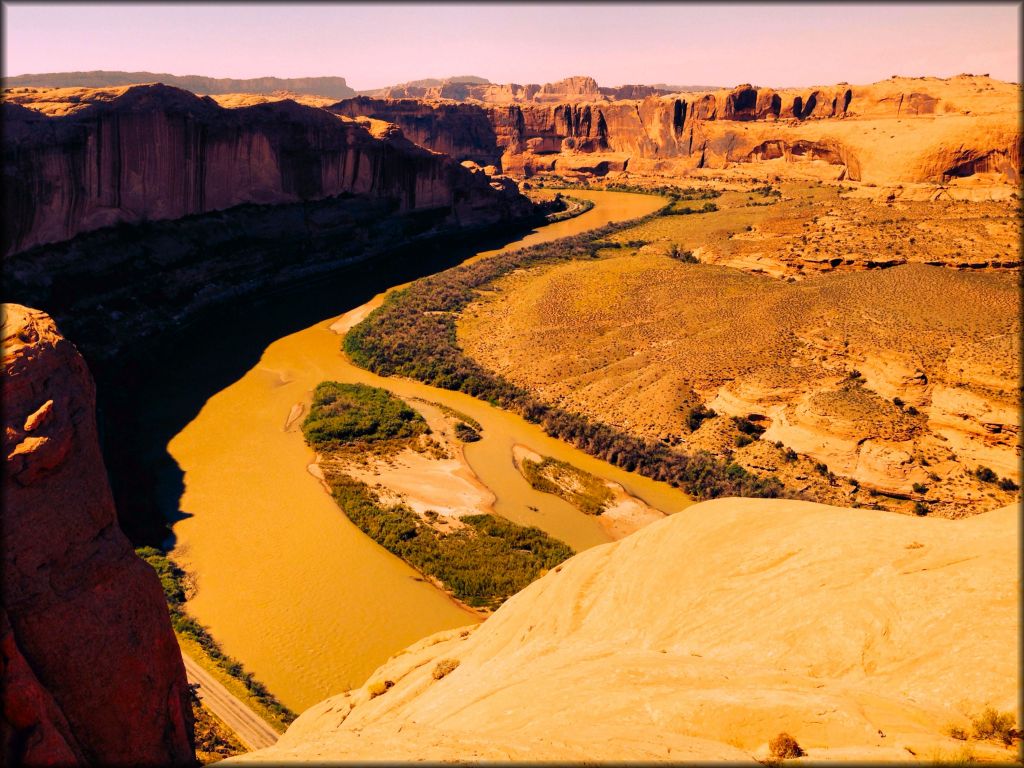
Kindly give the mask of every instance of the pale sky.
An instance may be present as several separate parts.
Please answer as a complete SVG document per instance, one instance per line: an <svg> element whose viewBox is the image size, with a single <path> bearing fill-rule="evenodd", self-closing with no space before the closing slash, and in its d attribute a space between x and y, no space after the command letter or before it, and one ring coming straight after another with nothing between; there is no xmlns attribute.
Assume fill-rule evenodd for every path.
<svg viewBox="0 0 1024 768"><path fill-rule="evenodd" d="M732 86L744 82L775 87L874 82L895 75L944 77L966 72L1019 82L1021 3L851 4L832 3L598 4L431 3L209 4L117 4L4 2L3 74L12 76L29 73L106 69L239 78L341 76L355 89L368 89L421 78L474 74L496 82L545 83L576 74L592 75L601 84L658 83Z"/></svg>

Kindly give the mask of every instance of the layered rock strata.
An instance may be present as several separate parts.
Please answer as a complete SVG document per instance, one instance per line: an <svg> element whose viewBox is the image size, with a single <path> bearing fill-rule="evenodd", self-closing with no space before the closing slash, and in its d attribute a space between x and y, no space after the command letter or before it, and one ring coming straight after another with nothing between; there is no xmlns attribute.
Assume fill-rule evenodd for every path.
<svg viewBox="0 0 1024 768"><path fill-rule="evenodd" d="M415 146L395 130L378 132L320 109L283 101L225 110L210 99L159 84L98 93L57 118L13 103L4 103L4 254L10 254L115 224L174 219L249 204L286 204L351 195L394 201L398 213L441 209L450 221L461 225L490 224L524 214L529 205L513 188L469 171L450 158Z"/></svg>
<svg viewBox="0 0 1024 768"><path fill-rule="evenodd" d="M613 87L602 87L590 76L573 76L553 83L539 84L495 84L482 78L470 77L449 78L441 80L432 79L416 81L359 93L362 95L385 99L411 99L471 101L486 103L533 102L545 102L579 98L616 100L644 98L648 96L670 94L672 90L664 87L632 84Z"/></svg>
<svg viewBox="0 0 1024 768"><path fill-rule="evenodd" d="M947 80L898 78L865 86L842 85L798 90L773 90L745 84L726 91L668 95L634 93L641 99L613 100L583 82L557 90L558 101L535 99L536 94L474 99L465 94L421 94L414 135L427 147L453 151L457 159L474 159L473 154L503 155L503 169L527 176L540 171L580 170L601 175L613 171L636 170L678 172L776 160L823 168L826 176L853 181L942 182L986 173L1014 185L1020 178L1019 86L967 75ZM331 109L342 114L368 116L409 126L410 104L382 99L345 100ZM466 136L468 124L480 125L490 123L495 143L484 129L473 132L486 143L468 146L446 134ZM458 109L437 99L465 101Z"/></svg>
<svg viewBox="0 0 1024 768"><path fill-rule="evenodd" d="M3 308L4 447L3 512L3 608L0 614L0 688L3 692L0 730L5 764L185 765L193 762L191 712L186 677L157 574L137 557L118 525L97 437L93 382L83 359L44 313L7 303Z"/></svg>

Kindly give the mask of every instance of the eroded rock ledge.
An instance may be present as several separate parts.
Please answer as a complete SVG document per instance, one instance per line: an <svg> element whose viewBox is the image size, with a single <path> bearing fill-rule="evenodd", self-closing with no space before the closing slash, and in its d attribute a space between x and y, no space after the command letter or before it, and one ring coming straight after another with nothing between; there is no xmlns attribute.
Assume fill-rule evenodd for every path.
<svg viewBox="0 0 1024 768"><path fill-rule="evenodd" d="M428 637L391 658L360 688L330 698L303 714L275 746L234 760L609 761L747 760L767 757L767 742L781 731L793 734L812 760L914 760L913 755L953 754L963 745L947 736L950 724L970 727L968 718L985 706L1016 712L1019 681L1016 641L1019 634L1017 566L1019 531L1013 506L965 520L926 519L782 500L722 499L694 505L623 540L578 554L510 599L482 625ZM1011 759L1002 746L974 745L990 758Z"/></svg>
<svg viewBox="0 0 1024 768"><path fill-rule="evenodd" d="M1021 166L1020 87L983 76L963 75L953 78L897 78L867 85L842 84L802 89L773 89L744 84L731 89L681 94L637 90L618 95L604 92L587 78L544 91L538 86L461 85L450 89L389 90L382 98L355 97L328 109L351 117L362 115L397 123L417 144L451 153L458 160L500 156L503 171L527 176L544 171L573 171L600 176L614 172L679 173L780 160L807 169L816 163L819 173L834 179L883 183L940 183L969 176L991 177L1013 185L1019 183Z"/></svg>

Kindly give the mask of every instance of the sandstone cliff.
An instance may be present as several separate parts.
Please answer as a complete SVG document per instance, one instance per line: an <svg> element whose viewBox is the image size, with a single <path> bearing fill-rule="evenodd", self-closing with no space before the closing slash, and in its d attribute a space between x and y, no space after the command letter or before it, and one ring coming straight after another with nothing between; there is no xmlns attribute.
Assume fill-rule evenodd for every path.
<svg viewBox="0 0 1024 768"><path fill-rule="evenodd" d="M4 204L3 251L6 255L114 224L171 219L249 204L284 204L354 195L394 201L398 213L441 209L450 220L461 225L493 224L528 212L530 204L512 187L470 172L448 157L420 149L397 132L376 137L362 124L287 100L225 110L210 99L159 84L97 91L78 97L60 116L50 116L7 100L4 104Z"/></svg>
<svg viewBox="0 0 1024 768"><path fill-rule="evenodd" d="M746 760L766 758L766 742L783 730L793 735L812 759L905 761L954 754L963 744L948 737L949 724L963 725L985 705L1017 712L1020 672L1017 664L1019 531L1013 506L959 522L788 501L723 499L692 506L621 541L582 552L513 597L481 626L433 635L392 658L362 688L333 697L305 712L276 745L240 760L632 760ZM975 744L972 748L1008 760L1011 754L1000 747Z"/></svg>
<svg viewBox="0 0 1024 768"><path fill-rule="evenodd" d="M610 100L635 99L670 93L668 89L644 85L626 85L614 87L600 87L591 76L573 76L553 83L520 85L515 83L500 84L492 83L482 78L467 76L440 80L432 79L414 81L374 90L360 92L360 95L389 100L402 99L449 100L476 102L488 104L502 104L514 102L543 102L585 99L596 100Z"/></svg>
<svg viewBox="0 0 1024 768"><path fill-rule="evenodd" d="M153 571L137 557L118 526L96 433L94 387L84 361L45 314L17 305L3 305L4 448L3 515L3 608L0 614L0 688L3 692L0 730L5 764L185 765L193 761L190 706L184 670L159 581Z"/></svg>
<svg viewBox="0 0 1024 768"><path fill-rule="evenodd" d="M382 109L382 101L363 96L343 101L329 107L331 111L349 118L368 117L385 120L398 126L406 138L418 145L450 156L459 161L470 160L483 166L500 164L502 151L499 147L492 123L486 112L472 105L448 103L433 105L414 99L402 99L386 102L386 109Z"/></svg>
<svg viewBox="0 0 1024 768"><path fill-rule="evenodd" d="M450 106L432 100L468 101L457 120L480 122L485 116L492 128L496 144L473 147L475 153L502 154L505 171L527 175L544 170L683 172L776 161L775 172L797 169L819 176L877 183L934 182L985 174L1011 185L1020 181L1020 87L981 76L964 75L954 78L897 78L865 86L838 85L818 88L773 90L745 84L729 90L671 95L647 94L627 86L610 95L588 78L575 78L529 92L476 91L473 96L432 93L416 94L435 111L435 132L425 127L426 112L419 112L417 138L425 147L451 147L459 160L466 149L440 135L456 128ZM391 101L343 102L334 110L402 123L409 107L396 108Z"/></svg>

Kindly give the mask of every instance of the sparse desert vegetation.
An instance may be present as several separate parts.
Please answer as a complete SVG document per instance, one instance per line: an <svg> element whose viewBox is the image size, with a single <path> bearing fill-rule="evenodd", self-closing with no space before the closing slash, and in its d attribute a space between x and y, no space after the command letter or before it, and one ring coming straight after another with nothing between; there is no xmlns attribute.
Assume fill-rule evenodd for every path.
<svg viewBox="0 0 1024 768"><path fill-rule="evenodd" d="M1016 717L1011 712L1001 712L989 706L972 720L973 736L980 740L994 739L1010 746L1016 740L1020 739L1021 735L1017 727Z"/></svg>
<svg viewBox="0 0 1024 768"><path fill-rule="evenodd" d="M1022 233L1017 199L974 201L897 198L891 201L855 196L843 185L819 185L790 181L774 186L734 187L718 193L714 208L697 217L661 217L617 234L613 239L644 239L660 248L678 247L699 254L700 261L785 278L801 279L824 272L872 270L907 263L920 263L960 270L1005 271L1020 267L1019 244Z"/></svg>
<svg viewBox="0 0 1024 768"><path fill-rule="evenodd" d="M598 478L565 462L549 457L542 457L539 462L524 457L519 465L524 476L533 488L560 496L586 514L600 515L613 499L613 494L604 482Z"/></svg>
<svg viewBox="0 0 1024 768"><path fill-rule="evenodd" d="M326 480L337 503L352 522L375 541L448 589L460 600L473 607L492 609L527 585L548 569L553 568L574 553L569 547L536 528L520 526L494 515L470 515L459 518L463 525L448 533L437 530L406 506L383 504L369 486L344 475L327 471Z"/></svg>
<svg viewBox="0 0 1024 768"><path fill-rule="evenodd" d="M308 443L317 450L325 450L353 443L367 443L416 437L428 431L425 420L413 409L384 389L358 384L346 384L335 382L323 382L315 389L310 410L302 424L302 431Z"/></svg>
<svg viewBox="0 0 1024 768"><path fill-rule="evenodd" d="M822 501L953 516L989 509L1011 500L1016 490L1017 374L1019 358L1019 297L1013 272L961 271L918 263L870 271L839 271L794 283L715 264L685 264L672 255L682 249L700 249L703 262L708 252L699 238L728 240L728 232L741 229L742 219L724 219L717 230L709 213L704 230L694 228L691 240L670 229L677 217L659 217L605 236L598 243L647 239L650 244L630 253L599 248L595 258L556 264L546 262L492 281L487 292L460 313L456 338L467 356L546 404L608 424L612 429L689 451L704 450L752 471L773 473L789 488ZM973 469L981 456L1000 467L978 475ZM732 429L712 412L741 419ZM755 432L735 428L757 417ZM827 473L813 472L814 464L827 464ZM829 194L811 186L808 196ZM730 192L718 199L728 205Z"/></svg>
<svg viewBox="0 0 1024 768"><path fill-rule="evenodd" d="M285 706L237 660L224 653L219 644L205 627L187 613L184 606L188 591L188 577L185 571L163 552L153 547L141 547L135 553L155 570L162 586L170 614L172 627L177 635L198 647L212 665L241 684L244 697L261 712L262 716L281 730L298 716ZM223 748L229 748L235 742L221 743L218 737L219 729L214 728L213 723L207 723L211 730L209 737L210 745L220 744L216 752Z"/></svg>
<svg viewBox="0 0 1024 768"><path fill-rule="evenodd" d="M795 738L785 732L781 732L769 741L769 751L772 758L779 760L797 758L803 756L805 753Z"/></svg>
<svg viewBox="0 0 1024 768"><path fill-rule="evenodd" d="M320 471L336 502L350 520L369 537L474 608L491 609L573 554L573 549L537 528L521 526L490 514L467 514L443 518L431 509L420 514L382 485L378 490L352 476L364 462L375 460L363 452L369 444L393 458L400 450L425 450L422 441L429 429L427 422L416 410L386 390L365 385L324 382L315 388L312 406L302 426L307 442L318 451ZM479 432L452 409L447 409L455 420L454 433L465 441L467 431L479 439ZM428 463L447 457L443 445L431 443Z"/></svg>
<svg viewBox="0 0 1024 768"><path fill-rule="evenodd" d="M193 720L193 728L197 761L202 765L208 765L232 756L245 753L247 749L227 727L219 719L203 706L194 691L190 697Z"/></svg>
<svg viewBox="0 0 1024 768"><path fill-rule="evenodd" d="M586 236L569 237L557 242L504 253L482 261L456 267L418 281L404 289L389 294L383 304L348 332L342 344L353 362L380 375L403 375L440 387L460 391L510 409L543 426L547 433L619 466L679 486L701 499L726 495L777 497L786 493L778 478L753 471L704 451L686 455L657 440L635 436L577 412L548 405L525 388L489 371L465 354L456 340L456 316L477 297L477 290L507 274L530 267L582 259L591 260L598 257L603 239L622 229L624 225L607 225Z"/></svg>

